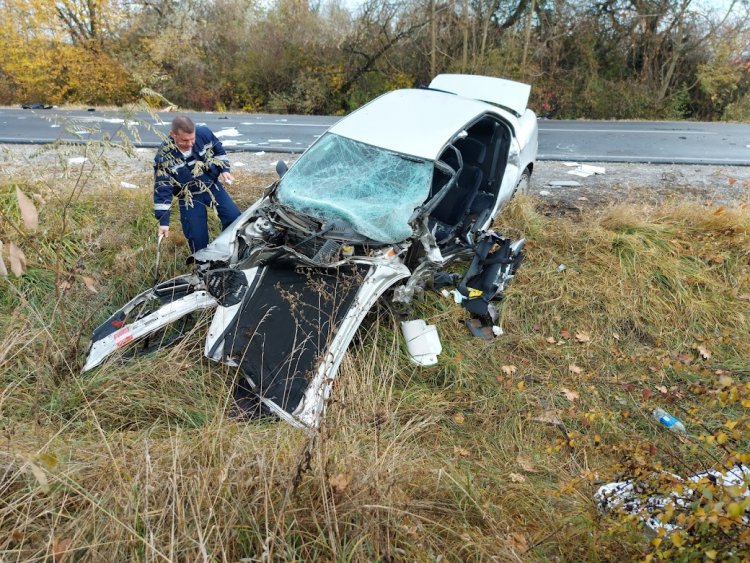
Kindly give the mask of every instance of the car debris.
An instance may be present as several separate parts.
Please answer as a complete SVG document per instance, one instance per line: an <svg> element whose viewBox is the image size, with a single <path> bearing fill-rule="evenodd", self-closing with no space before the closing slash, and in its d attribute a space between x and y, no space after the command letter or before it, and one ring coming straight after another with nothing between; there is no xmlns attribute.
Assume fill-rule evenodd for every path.
<svg viewBox="0 0 750 563"><path fill-rule="evenodd" d="M750 467L740 464L721 471L710 470L697 473L685 479L677 475L667 473L653 474L650 479L632 479L608 483L599 487L594 496L598 509L602 512L620 511L637 516L653 533L662 530L671 533L679 528L679 524L663 520L660 516L671 506L677 511L690 509L691 504L698 500L702 494L700 490L702 484L722 487L725 493L735 487L739 492L738 498L743 499L750 497L750 489L746 486L750 478ZM745 514L742 521L745 525L750 524L750 518ZM682 491L669 490L674 487Z"/></svg>
<svg viewBox="0 0 750 563"><path fill-rule="evenodd" d="M425 367L435 365L439 362L437 356L443 351L435 325L427 325L423 319L403 321L401 323L402 333L404 337L411 360L418 365Z"/></svg>
<svg viewBox="0 0 750 563"><path fill-rule="evenodd" d="M94 331L83 371L89 371L121 349L131 355L150 352L184 339L200 311L213 310L203 355L236 369L238 385L262 414L273 414L299 428L317 428L345 352L366 314L387 291L392 302L408 314L412 301L427 288L453 284L477 331L494 337L499 327L496 306L523 259L524 239L513 241L488 228L507 202L527 185L535 164L538 131L535 113L526 107L531 86L498 78L463 75L440 75L425 89L398 90L382 95L335 124L290 166L277 162L278 180L209 245L190 256L195 271L157 284L119 309ZM425 365L437 360L440 346L436 328L407 323L407 346L413 359ZM448 266L461 261L471 262L464 277L446 273Z"/></svg>

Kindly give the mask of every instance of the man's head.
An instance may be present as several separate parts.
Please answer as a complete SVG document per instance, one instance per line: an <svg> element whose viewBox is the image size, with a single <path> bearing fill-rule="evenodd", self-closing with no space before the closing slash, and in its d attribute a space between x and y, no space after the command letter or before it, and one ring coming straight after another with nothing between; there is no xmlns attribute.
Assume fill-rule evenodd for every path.
<svg viewBox="0 0 750 563"><path fill-rule="evenodd" d="M178 116L173 119L171 128L170 135L179 149L184 152L190 151L195 141L195 125L191 118L183 115L182 116Z"/></svg>

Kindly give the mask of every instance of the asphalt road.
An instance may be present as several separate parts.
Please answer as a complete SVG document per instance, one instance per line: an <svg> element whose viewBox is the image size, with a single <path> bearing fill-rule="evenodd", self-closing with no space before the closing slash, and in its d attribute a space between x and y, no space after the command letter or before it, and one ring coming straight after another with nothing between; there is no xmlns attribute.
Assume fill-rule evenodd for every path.
<svg viewBox="0 0 750 563"><path fill-rule="evenodd" d="M568 160L598 162L630 162L664 164L702 164L750 166L750 124L689 122L573 121L539 120L539 160ZM138 147L156 147L167 133L174 112L126 114L122 112L51 109L26 110L13 108L0 108L0 143L50 143L59 140L78 142L108 138L120 142L125 136ZM228 151L302 152L340 118L324 116L279 115L187 112L196 122L208 125L221 139Z"/></svg>

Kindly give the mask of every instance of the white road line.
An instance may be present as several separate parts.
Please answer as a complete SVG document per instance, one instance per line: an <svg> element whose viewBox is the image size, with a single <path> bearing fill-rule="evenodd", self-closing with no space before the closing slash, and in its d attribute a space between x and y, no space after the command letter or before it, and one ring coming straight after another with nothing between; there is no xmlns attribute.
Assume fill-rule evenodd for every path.
<svg viewBox="0 0 750 563"><path fill-rule="evenodd" d="M333 124L315 124L293 123L280 123L258 122L250 122L248 123L241 123L244 125L256 125L279 126L287 126L310 127L321 127L326 129L330 128Z"/></svg>
<svg viewBox="0 0 750 563"><path fill-rule="evenodd" d="M686 130L671 131L655 130L619 130L597 129L573 129L539 128L539 132L564 132L587 133L613 133L617 134L621 133L658 134L678 134L682 135L686 134L705 135L717 135L718 133L713 132Z"/></svg>
<svg viewBox="0 0 750 563"><path fill-rule="evenodd" d="M665 155L585 155L585 160L593 162L602 162L625 163L632 161L634 164L641 163L645 160L674 161L681 161L692 162L697 160L702 162L733 163L737 162L739 158L726 158L686 157L680 157ZM558 159L563 156L568 157L567 160L575 160L574 156L567 153L555 153L553 154L538 154L536 159L541 160L556 158L554 159ZM619 159L616 161L612 161L613 158Z"/></svg>

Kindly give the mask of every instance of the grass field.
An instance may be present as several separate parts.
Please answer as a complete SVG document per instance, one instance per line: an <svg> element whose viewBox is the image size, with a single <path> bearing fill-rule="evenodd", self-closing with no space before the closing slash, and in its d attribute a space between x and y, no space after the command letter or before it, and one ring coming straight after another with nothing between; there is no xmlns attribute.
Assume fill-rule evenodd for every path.
<svg viewBox="0 0 750 563"><path fill-rule="evenodd" d="M395 320L384 306L372 312L344 360L322 428L312 436L275 421L241 422L229 417L233 371L202 358L204 322L178 347L128 363L112 362L82 376L78 374L91 330L118 306L153 283L155 223L148 190L122 190L116 178L83 173L40 184L26 177L4 178L0 184L0 237L5 265L10 265L10 242L25 254L25 274L0 278L0 561L154 561L327 560L331 561L628 560L742 560L750 557L750 531L742 516L750 505L743 487L727 488L702 481L687 507L667 506L660 518L679 527L671 534L649 532L638 518L622 513L600 514L592 496L601 483L637 476L663 492L685 490L673 477L750 460L750 210L674 203L654 208L606 207L574 219L541 216L532 200L517 200L502 216L497 227L507 235L528 237L527 258L501 307L504 335L491 342L471 338L463 324L464 310L436 293L428 293L415 312L438 328L444 348L437 368L419 369L409 362ZM162 277L182 272L188 248L177 233L165 242ZM659 426L650 415L659 406L683 420L690 435L682 437ZM16 190L29 197L40 214L36 231L25 226ZM265 187L258 179L257 191L238 198L246 205Z"/></svg>

